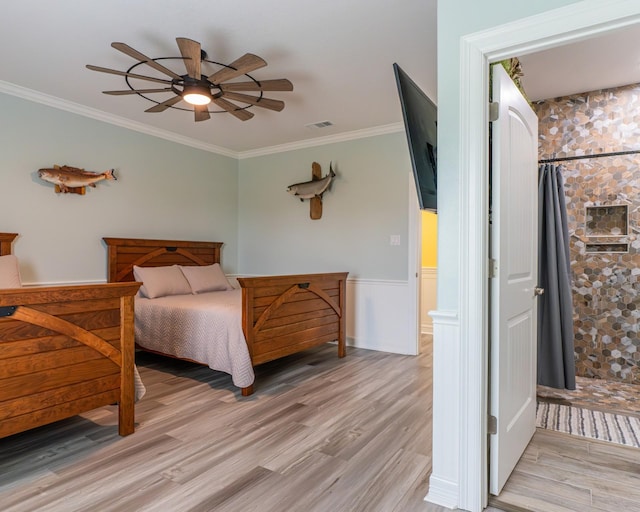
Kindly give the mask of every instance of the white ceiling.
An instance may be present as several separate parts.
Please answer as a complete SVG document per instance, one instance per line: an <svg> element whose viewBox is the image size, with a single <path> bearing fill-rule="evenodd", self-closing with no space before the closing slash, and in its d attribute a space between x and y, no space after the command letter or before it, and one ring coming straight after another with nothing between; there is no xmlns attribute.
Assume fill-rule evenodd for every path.
<svg viewBox="0 0 640 512"><path fill-rule="evenodd" d="M519 57L524 75L522 79L523 88L531 101L535 101L619 86L640 83L640 24L639 24L598 37L533 54Z"/></svg>
<svg viewBox="0 0 640 512"><path fill-rule="evenodd" d="M0 34L0 90L61 106L135 126L142 126L236 154L362 130L383 131L397 128L402 120L392 68L396 61L436 103L436 0L257 0L249 2L213 2L209 0L111 0L102 2L82 0L23 0L8 3L3 10ZM143 112L154 104L137 96L108 96L100 91L128 88L123 77L87 70L86 63L125 71L136 61L109 46L113 41L123 42L152 58L180 56L174 38L185 37L200 41L210 60L227 63L250 51L265 59L269 65L250 74L257 79L287 78L294 83L294 91L269 93L264 96L285 100L286 107L281 113L252 107L255 117L243 123L227 113L212 114L210 121L194 123L192 113L173 109L157 114ZM529 97L534 100L640 81L638 29L628 29L610 37L521 57L525 74L523 82ZM335 124L325 129L310 129L304 125L327 120Z"/></svg>
<svg viewBox="0 0 640 512"><path fill-rule="evenodd" d="M21 0L11 2L3 8L0 35L0 80L209 144L238 152L398 123L402 120L392 65L395 61L436 101L436 0L260 0L240 2L223 2L207 0L110 0L101 2L82 0ZM109 46L114 41L123 42L152 58L180 56L175 37L186 37L200 42L210 60L228 64L248 51L265 59L269 66L250 73L256 79L288 78L294 85L294 91L264 94L287 104L281 113L253 107L255 118L243 122L226 113L212 114L209 121L195 123L191 112L169 109L162 113L144 113L154 104L137 96L108 96L100 91L127 89L124 77L87 70L85 65L90 64L125 71L137 61ZM322 129L304 128L308 124L326 120L333 122L334 126ZM151 82L144 82L145 87L157 87Z"/></svg>

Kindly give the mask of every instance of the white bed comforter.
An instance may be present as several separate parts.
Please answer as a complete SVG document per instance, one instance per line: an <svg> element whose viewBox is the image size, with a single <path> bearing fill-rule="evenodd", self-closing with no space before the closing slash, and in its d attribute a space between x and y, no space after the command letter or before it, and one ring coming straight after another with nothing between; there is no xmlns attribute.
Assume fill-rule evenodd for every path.
<svg viewBox="0 0 640 512"><path fill-rule="evenodd" d="M231 375L234 386L247 387L254 382L254 374L241 323L241 290L230 290L205 293L194 295L176 295L151 299L135 297L135 340L142 347L179 357L193 360L206 365L215 370L226 372Z"/></svg>

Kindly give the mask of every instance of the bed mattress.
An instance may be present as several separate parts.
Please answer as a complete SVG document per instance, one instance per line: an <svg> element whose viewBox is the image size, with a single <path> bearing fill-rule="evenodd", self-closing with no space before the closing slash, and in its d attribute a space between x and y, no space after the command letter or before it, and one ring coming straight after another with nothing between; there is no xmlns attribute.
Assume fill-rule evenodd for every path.
<svg viewBox="0 0 640 512"><path fill-rule="evenodd" d="M212 369L230 374L234 385L242 388L250 386L254 380L254 373L241 322L242 313L241 290L236 289L228 291L218 291L199 294L175 295L151 299L140 297L135 297L135 341L141 347L180 358L192 360L207 365Z"/></svg>

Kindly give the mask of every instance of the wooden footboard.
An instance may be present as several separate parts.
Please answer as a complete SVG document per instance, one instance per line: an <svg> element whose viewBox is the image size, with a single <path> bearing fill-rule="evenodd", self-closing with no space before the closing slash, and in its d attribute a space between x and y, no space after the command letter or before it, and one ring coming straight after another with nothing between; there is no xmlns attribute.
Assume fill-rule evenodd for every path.
<svg viewBox="0 0 640 512"><path fill-rule="evenodd" d="M338 357L346 356L346 323L345 312L346 281L348 273L324 273L295 275L243 278L237 278L242 288L243 312L242 325L253 364L256 365L288 355L331 341L338 341Z"/></svg>
<svg viewBox="0 0 640 512"><path fill-rule="evenodd" d="M106 405L119 402L119 434L124 435L134 432L134 378L133 297L139 288L139 283L110 284L0 289L0 438Z"/></svg>

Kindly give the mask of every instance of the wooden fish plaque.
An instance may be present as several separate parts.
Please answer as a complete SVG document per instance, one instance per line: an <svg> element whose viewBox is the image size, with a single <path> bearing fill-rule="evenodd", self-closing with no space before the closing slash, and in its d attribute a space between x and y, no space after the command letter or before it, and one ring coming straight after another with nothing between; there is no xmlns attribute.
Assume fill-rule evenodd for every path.
<svg viewBox="0 0 640 512"><path fill-rule="evenodd" d="M38 170L38 176L43 180L55 185L55 193L71 193L83 195L86 193L86 186L95 187L97 182L104 180L117 180L113 169L100 173L89 172L83 169L64 165L63 166L55 165L51 168L43 168Z"/></svg>
<svg viewBox="0 0 640 512"><path fill-rule="evenodd" d="M314 197L310 199L310 218L313 220L319 220L322 216L322 197L318 196L314 196ZM313 162L312 167L312 181L318 181L322 179L322 173L320 164L316 162Z"/></svg>
<svg viewBox="0 0 640 512"><path fill-rule="evenodd" d="M333 179L336 175L330 163L330 173L323 177L320 164L316 162L312 162L312 178L310 181L293 184L286 188L288 192L301 200L310 199L310 219L315 220L321 219L322 214L322 197L329 187Z"/></svg>

